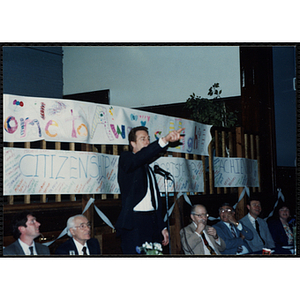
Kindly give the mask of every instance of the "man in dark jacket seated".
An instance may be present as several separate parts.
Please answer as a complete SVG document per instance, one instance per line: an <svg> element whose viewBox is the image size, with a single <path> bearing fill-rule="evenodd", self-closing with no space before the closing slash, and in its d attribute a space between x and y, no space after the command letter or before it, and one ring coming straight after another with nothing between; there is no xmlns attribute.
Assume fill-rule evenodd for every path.
<svg viewBox="0 0 300 300"><path fill-rule="evenodd" d="M220 253L223 254L236 254L238 255L251 253L251 250L245 239L252 240L253 234L251 230L247 226L243 225L237 221L235 215L235 211L231 205L227 203L223 203L219 209L219 213L221 221L214 225L213 227L217 230L217 234L224 240L226 244L226 249Z"/></svg>
<svg viewBox="0 0 300 300"><path fill-rule="evenodd" d="M64 255L94 255L101 254L100 247L98 240L90 237L90 231L91 225L88 220L84 215L76 215L69 218L67 222L67 226L68 234L71 238L62 244L56 249L55 254Z"/></svg>
<svg viewBox="0 0 300 300"><path fill-rule="evenodd" d="M4 248L3 255L50 255L50 252L47 246L41 244L34 241L40 234L39 228L41 224L37 220L33 213L28 211L23 211L14 216L12 223L12 229L13 235L16 241L10 245Z"/></svg>

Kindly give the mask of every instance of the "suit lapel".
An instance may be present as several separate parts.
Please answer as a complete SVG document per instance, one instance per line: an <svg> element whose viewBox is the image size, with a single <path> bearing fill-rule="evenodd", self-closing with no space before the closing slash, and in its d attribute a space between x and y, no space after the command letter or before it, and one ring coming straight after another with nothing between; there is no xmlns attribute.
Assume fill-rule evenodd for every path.
<svg viewBox="0 0 300 300"><path fill-rule="evenodd" d="M24 253L23 249L20 244L18 240L15 242L15 244L16 254L19 255L25 255L25 251Z"/></svg>
<svg viewBox="0 0 300 300"><path fill-rule="evenodd" d="M199 236L199 241L197 245L198 245L199 249L199 253L202 254L200 253L204 254L204 244L202 242L200 237ZM195 235L195 230L196 228L193 222L190 225L189 223L189 228L193 235L194 233ZM197 249L197 248L198 247L194 248Z"/></svg>
<svg viewBox="0 0 300 300"><path fill-rule="evenodd" d="M218 246L216 242L212 236L208 234L206 236L210 241L213 246L214 251L219 255L220 255L220 251L219 253L218 248L217 246ZM205 231L207 234L207 226L206 224ZM223 225L227 227L224 223Z"/></svg>
<svg viewBox="0 0 300 300"><path fill-rule="evenodd" d="M73 238L71 238L69 239L70 243L70 250L74 250L75 251L75 255L79 255L77 248L73 240Z"/></svg>
<svg viewBox="0 0 300 300"><path fill-rule="evenodd" d="M92 246L91 239L89 239L88 241L87 239L87 244L90 254L91 256L91 254L95 254L93 250L94 250Z"/></svg>

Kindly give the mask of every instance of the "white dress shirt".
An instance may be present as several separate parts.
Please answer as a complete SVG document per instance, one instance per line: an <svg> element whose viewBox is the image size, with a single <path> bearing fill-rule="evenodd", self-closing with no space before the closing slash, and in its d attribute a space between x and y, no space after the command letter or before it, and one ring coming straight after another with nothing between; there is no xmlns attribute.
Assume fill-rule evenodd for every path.
<svg viewBox="0 0 300 300"><path fill-rule="evenodd" d="M154 210L154 208L151 201L151 197L150 184L149 180L152 180L153 184L154 192L155 197L156 207L158 207L157 191L156 189L155 180L154 176L152 172L149 172L151 177L149 178L148 174L147 177L147 191L145 196L144 197L133 209L135 211L143 212L152 211ZM161 137L158 142L161 147L163 148L169 143L164 143Z"/></svg>
<svg viewBox="0 0 300 300"><path fill-rule="evenodd" d="M18 240L18 241L22 248L26 256L27 255L31 255L31 253L29 247L31 247L32 245L33 249L33 254L36 255L37 255L37 251L36 250L34 240L31 246L30 244L30 246L23 242L19 239Z"/></svg>
<svg viewBox="0 0 300 300"><path fill-rule="evenodd" d="M83 245L77 241L73 238L73 240L77 249L79 255L83 255L83 250L82 252L83 247L86 247L87 252L86 250L87 255L90 255L89 249L87 245L87 243L86 243Z"/></svg>

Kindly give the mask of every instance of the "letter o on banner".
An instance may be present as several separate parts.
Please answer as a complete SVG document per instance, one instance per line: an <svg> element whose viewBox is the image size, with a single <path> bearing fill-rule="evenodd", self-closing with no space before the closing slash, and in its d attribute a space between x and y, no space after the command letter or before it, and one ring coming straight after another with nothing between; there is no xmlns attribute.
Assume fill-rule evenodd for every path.
<svg viewBox="0 0 300 300"><path fill-rule="evenodd" d="M10 116L6 118L4 125L5 130L10 134L12 134L16 131L18 127L18 123L15 117L11 116ZM14 125L12 125L13 123L14 121Z"/></svg>
<svg viewBox="0 0 300 300"><path fill-rule="evenodd" d="M81 124L77 129L77 133L82 136L87 136L88 134L88 130L86 125L85 124ZM85 132L81 132L81 129L82 127L85 128Z"/></svg>

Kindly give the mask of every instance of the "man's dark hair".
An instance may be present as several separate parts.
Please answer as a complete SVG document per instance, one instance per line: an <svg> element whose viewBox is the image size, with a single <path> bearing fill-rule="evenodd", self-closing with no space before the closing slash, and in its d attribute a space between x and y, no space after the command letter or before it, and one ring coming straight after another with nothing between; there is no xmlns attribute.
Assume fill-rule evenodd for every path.
<svg viewBox="0 0 300 300"><path fill-rule="evenodd" d="M34 216L34 215L32 212L28 211L22 211L14 216L12 220L12 232L13 236L16 240L20 237L21 233L18 228L20 226L22 226L27 227L26 223L28 220L27 216L29 215Z"/></svg>
<svg viewBox="0 0 300 300"><path fill-rule="evenodd" d="M248 199L247 197L246 205L249 205L250 207L251 202L254 201L259 201L261 204L261 201L259 197L249 197Z"/></svg>
<svg viewBox="0 0 300 300"><path fill-rule="evenodd" d="M131 146L131 141L136 142L136 132L142 130L142 131L146 131L148 133L146 134L150 134L148 132L148 128L144 126L140 126L132 128L128 135L129 144L129 148L131 152L133 149L132 144Z"/></svg>

